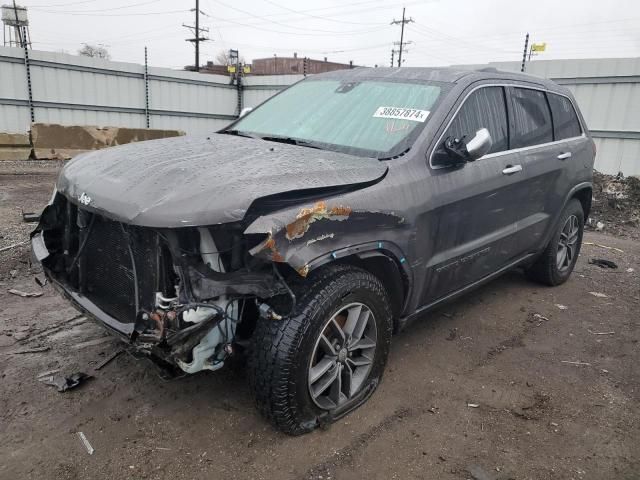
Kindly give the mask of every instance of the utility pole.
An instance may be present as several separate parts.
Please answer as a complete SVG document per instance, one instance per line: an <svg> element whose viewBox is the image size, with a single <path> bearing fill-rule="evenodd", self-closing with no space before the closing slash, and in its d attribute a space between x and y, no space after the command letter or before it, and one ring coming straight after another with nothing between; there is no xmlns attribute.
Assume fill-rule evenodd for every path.
<svg viewBox="0 0 640 480"><path fill-rule="evenodd" d="M391 23L391 25L401 24L401 35L399 44L398 67L401 67L402 62L402 58L403 48L406 43L404 41L404 28L406 24L414 22L414 21L411 17L407 19L405 17L405 8L403 8L402 20L398 21L394 19Z"/></svg>
<svg viewBox="0 0 640 480"><path fill-rule="evenodd" d="M521 72L525 72L525 65L527 57L527 52L529 40L529 33L527 33L525 39L523 54L523 56L521 68Z"/></svg>
<svg viewBox="0 0 640 480"><path fill-rule="evenodd" d="M201 28L199 18L201 11L199 7L199 0L195 0L195 9L191 9L195 12L195 26L192 26L183 24L183 26L193 31L195 37L185 40L194 43L195 49L195 60L194 71L198 72L200 69L200 59L199 50L200 42L204 42L210 39L207 37L201 36L201 32L208 33L210 29L206 28Z"/></svg>

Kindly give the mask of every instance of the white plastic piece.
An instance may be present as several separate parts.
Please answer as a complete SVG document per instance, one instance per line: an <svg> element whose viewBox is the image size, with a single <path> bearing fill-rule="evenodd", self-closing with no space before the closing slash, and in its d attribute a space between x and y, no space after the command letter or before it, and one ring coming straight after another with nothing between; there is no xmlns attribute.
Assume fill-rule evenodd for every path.
<svg viewBox="0 0 640 480"><path fill-rule="evenodd" d="M225 362L220 358L214 357L217 349L220 356L224 357L224 351L220 346L235 336L236 323L226 318L212 328L192 350L192 362L187 363L177 359L178 366L187 373L193 373L203 370L216 370L222 367ZM217 252L217 246L208 228L198 228L200 236L200 249L203 262L216 272L225 272L224 267ZM184 312L182 318L185 322L194 323L199 323L210 317L213 309L202 306ZM229 307L226 313L232 318L237 318L238 302L234 301ZM228 302L226 296L222 296L212 303L226 311ZM224 335L229 334L227 339Z"/></svg>

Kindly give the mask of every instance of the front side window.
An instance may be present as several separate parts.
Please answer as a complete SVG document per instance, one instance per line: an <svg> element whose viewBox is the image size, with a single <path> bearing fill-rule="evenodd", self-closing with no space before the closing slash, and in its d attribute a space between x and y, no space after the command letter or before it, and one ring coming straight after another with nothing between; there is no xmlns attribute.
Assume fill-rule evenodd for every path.
<svg viewBox="0 0 640 480"><path fill-rule="evenodd" d="M433 162L435 166L448 163L448 154L443 145L447 139L457 139L466 143L474 137L477 131L483 128L488 129L492 139L492 147L488 153L500 152L508 149L508 132L505 96L503 87L483 87L470 94L458 112L444 135L442 144L438 146L435 152Z"/></svg>
<svg viewBox="0 0 640 480"><path fill-rule="evenodd" d="M551 115L545 96L544 92L537 90L522 88L514 88L512 94L514 130L511 143L511 148L519 148L532 146L545 143L552 142L553 138Z"/></svg>
<svg viewBox="0 0 640 480"><path fill-rule="evenodd" d="M232 126L231 132L243 133L268 139L290 139L300 144L364 156L387 158L400 154L409 149L428 120L439 99L446 84L397 82L374 80L351 82L329 79L309 79L296 84L268 101Z"/></svg>
<svg viewBox="0 0 640 480"><path fill-rule="evenodd" d="M582 132L578 118L574 108L570 100L563 96L551 93L547 93L553 117L555 140L560 140L580 136Z"/></svg>

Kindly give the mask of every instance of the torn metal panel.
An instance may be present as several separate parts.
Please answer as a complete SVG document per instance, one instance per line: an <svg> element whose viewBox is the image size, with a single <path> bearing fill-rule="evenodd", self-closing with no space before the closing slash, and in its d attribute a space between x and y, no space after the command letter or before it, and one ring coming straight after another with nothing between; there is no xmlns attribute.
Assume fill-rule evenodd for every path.
<svg viewBox="0 0 640 480"><path fill-rule="evenodd" d="M248 252L255 256L273 259L273 252L277 253L278 261L288 263L303 277L307 276L315 259L339 250L363 243L370 242L373 237L382 241L396 241L410 229L404 217L393 212L370 211L353 207L347 202L345 197L340 198L345 201L333 200L319 201L312 204L279 211L273 214L260 217L246 229L245 233L268 232L266 240ZM360 205L368 190L358 192L354 192L347 196Z"/></svg>

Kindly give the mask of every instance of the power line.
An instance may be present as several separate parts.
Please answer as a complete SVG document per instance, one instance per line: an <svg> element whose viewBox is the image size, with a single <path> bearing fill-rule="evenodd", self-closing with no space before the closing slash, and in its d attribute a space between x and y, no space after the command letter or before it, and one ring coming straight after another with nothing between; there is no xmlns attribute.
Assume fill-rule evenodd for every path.
<svg viewBox="0 0 640 480"><path fill-rule="evenodd" d="M131 13L116 14L94 13L77 13L60 11L38 10L37 11L45 13L54 14L59 14L77 16L109 17L115 17L138 16L158 15L180 13L188 12L190 10L176 10L157 12Z"/></svg>
<svg viewBox="0 0 640 480"><path fill-rule="evenodd" d="M55 4L44 5L42 4L30 5L29 8L40 7L50 8L51 7L65 6L69 6L81 4L92 3L96 2L101 0L82 0L84 1L70 2L71 3Z"/></svg>
<svg viewBox="0 0 640 480"><path fill-rule="evenodd" d="M382 28L367 30L368 31L342 32L316 33L294 32L290 32L261 27L256 24L249 24L212 16L211 18L216 20L219 22L228 22L233 24L255 29L268 32L289 35L301 36L324 37L331 35L333 36L338 35L349 35L371 33L381 31Z"/></svg>
<svg viewBox="0 0 640 480"><path fill-rule="evenodd" d="M342 10L337 13L333 13L327 16L346 16L356 14L363 12L369 12L379 10L385 10L400 5L412 5L418 3L424 3L424 0L420 1L409 2L395 3L393 4L389 3L383 6L356 9L347 11ZM247 24L241 24L244 25L248 25L252 26L257 25L262 25L270 22L269 17L284 15L289 15L287 14L266 14L266 15L243 17L233 17L226 19L220 19L220 20L238 24L237 20L249 20L255 18L264 20L258 22ZM313 9L300 11L300 13L321 10L331 9L337 7L325 7L322 9ZM371 3L373 2L356 2L358 3L353 3L349 6L355 6L363 4Z"/></svg>
<svg viewBox="0 0 640 480"><path fill-rule="evenodd" d="M200 27L200 14L206 14L200 10L199 0L195 0L195 8L191 10L195 12L195 26L191 26L183 24L183 26L194 31L194 38L190 38L186 40L193 43L195 47L195 56L194 71L199 72L200 68L200 43L209 40L209 37L200 36L201 32L208 33L210 29L206 28Z"/></svg>
<svg viewBox="0 0 640 480"><path fill-rule="evenodd" d="M375 23L353 22L342 20L335 19L325 16L316 15L307 13L304 11L298 11L272 1L273 0L264 0L265 2L280 8L296 14L308 17L336 23L346 24L361 25L384 25L380 23ZM369 2L362 2L365 3L371 3Z"/></svg>
<svg viewBox="0 0 640 480"><path fill-rule="evenodd" d="M349 32L330 30L325 30L309 28L299 27L294 27L286 23L280 22L275 20L267 19L263 16L254 15L250 12L233 6L227 3L220 0L213 0L214 2L232 10L249 15L249 17L260 20L265 19L268 23L272 23L276 25L291 29L306 31L304 32L312 31L330 34L347 34L370 33L372 29L364 30L358 30ZM252 26L249 23L248 26Z"/></svg>
<svg viewBox="0 0 640 480"><path fill-rule="evenodd" d="M411 17L408 19L405 18L405 7L403 7L402 20L397 21L394 19L390 24L393 25L401 24L401 29L400 42L396 43L399 45L398 58L398 67L401 67L402 63L402 55L404 47L408 42L404 42L404 29L406 24L414 22L414 21Z"/></svg>
<svg viewBox="0 0 640 480"><path fill-rule="evenodd" d="M149 0L147 1L133 4L117 7L103 9L89 10L82 10L70 11L56 10L56 12L73 14L74 13L98 13L119 10L131 8L160 2L161 0ZM30 7L36 11L40 11L40 7Z"/></svg>

